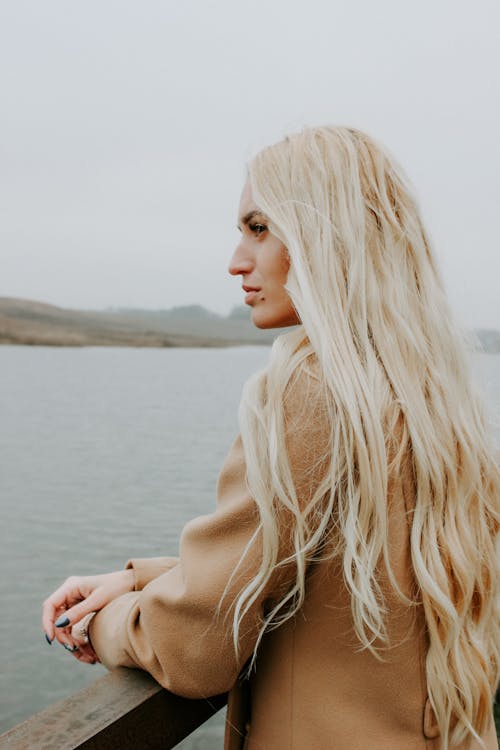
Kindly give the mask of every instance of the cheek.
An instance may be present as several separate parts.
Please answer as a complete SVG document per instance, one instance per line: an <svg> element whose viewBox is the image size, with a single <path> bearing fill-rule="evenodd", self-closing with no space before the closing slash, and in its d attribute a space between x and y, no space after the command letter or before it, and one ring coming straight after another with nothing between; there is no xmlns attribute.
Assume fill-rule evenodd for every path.
<svg viewBox="0 0 500 750"><path fill-rule="evenodd" d="M290 265L288 254L285 247L281 244L272 250L274 251L268 257L268 265L267 272L270 279L272 278L273 282L278 285L282 285L286 282Z"/></svg>
<svg viewBox="0 0 500 750"><path fill-rule="evenodd" d="M279 282L283 290L283 293L288 296L288 293L285 291L284 286L287 281L290 264L288 260L288 255L282 259L279 274Z"/></svg>

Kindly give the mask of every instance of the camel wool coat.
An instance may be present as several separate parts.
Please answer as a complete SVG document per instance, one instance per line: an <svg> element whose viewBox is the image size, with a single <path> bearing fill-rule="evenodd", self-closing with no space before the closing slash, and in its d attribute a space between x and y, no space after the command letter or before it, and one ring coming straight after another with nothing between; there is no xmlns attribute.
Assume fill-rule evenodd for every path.
<svg viewBox="0 0 500 750"><path fill-rule="evenodd" d="M134 569L135 590L112 601L93 618L88 635L100 660L109 668L119 666L143 668L171 692L190 698L207 697L229 691L224 750L440 750L441 742L427 695L425 668L427 641L424 614L418 605L408 606L394 593L381 568L379 579L386 597L390 643L379 659L361 648L353 629L350 600L338 559L315 562L307 572L305 602L297 615L264 637L258 651L257 666L249 680L239 679L240 672L252 654L264 613L281 598L294 579L294 570L282 566L271 578L264 592L241 623L240 652L236 659L231 632L234 598L254 575L261 561L259 543L254 544L238 569L236 565L259 523L258 509L247 487L245 458L241 438L237 436L222 467L217 484L217 506L214 513L191 520L183 530L178 558L135 559L127 564ZM320 479L328 431L323 392L313 366L303 365L284 394L284 413L287 450L298 497L306 500ZM411 505L409 484L404 476L391 484L389 495L389 541L392 566L401 589L409 594L415 591L409 544ZM493 722L484 740L487 750L498 749ZM291 549L284 527L280 552L283 559ZM467 750L480 750L480 744L472 742ZM465 744L452 749L466 750Z"/></svg>

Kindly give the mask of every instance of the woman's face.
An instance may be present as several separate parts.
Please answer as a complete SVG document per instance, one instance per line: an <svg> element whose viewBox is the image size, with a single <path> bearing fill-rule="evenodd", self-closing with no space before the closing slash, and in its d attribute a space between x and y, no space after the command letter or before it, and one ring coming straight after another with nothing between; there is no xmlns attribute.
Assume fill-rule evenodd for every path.
<svg viewBox="0 0 500 750"><path fill-rule="evenodd" d="M229 274L242 276L242 287L246 294L245 301L252 309L251 318L255 326L264 329L294 325L300 322L296 312L284 287L287 278L289 263L287 250L278 238L269 231L266 217L253 201L250 185L247 181L242 193L239 209L238 229L241 233L241 239L234 252L229 265Z"/></svg>

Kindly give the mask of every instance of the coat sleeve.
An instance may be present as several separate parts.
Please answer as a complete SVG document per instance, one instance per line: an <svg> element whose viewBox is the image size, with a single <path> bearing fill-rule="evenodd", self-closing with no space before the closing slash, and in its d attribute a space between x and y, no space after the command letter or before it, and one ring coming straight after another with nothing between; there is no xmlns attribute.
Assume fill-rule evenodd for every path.
<svg viewBox="0 0 500 750"><path fill-rule="evenodd" d="M159 557L155 558L138 558L130 559L126 564L125 568L134 570L134 591L140 591L149 583L153 580L169 570L179 562L179 558L175 557Z"/></svg>
<svg viewBox="0 0 500 750"><path fill-rule="evenodd" d="M242 589L255 575L262 560L259 535L238 567L242 554L258 528L259 520L258 508L247 487L245 458L241 437L237 436L224 463L217 484L217 508L213 514L195 518L186 525L181 535L179 560L158 558L149 562L132 562L136 575L136 590L115 599L96 615L90 625L90 640L101 661L109 668L121 666L142 668L173 693L191 698L205 697L227 691L232 687L255 645L266 604L291 584L295 573L282 567L272 576L265 591L243 620L240 631L239 654L236 659L232 636L234 603ZM319 478L319 456L324 454L328 431L318 380L303 371L286 390L284 407L287 450L292 470L292 475L299 497L308 495Z"/></svg>

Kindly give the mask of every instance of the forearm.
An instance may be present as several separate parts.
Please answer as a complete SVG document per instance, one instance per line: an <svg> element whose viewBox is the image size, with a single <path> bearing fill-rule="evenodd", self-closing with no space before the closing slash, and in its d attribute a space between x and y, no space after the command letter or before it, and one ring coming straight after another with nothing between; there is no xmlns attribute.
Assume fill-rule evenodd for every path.
<svg viewBox="0 0 500 750"><path fill-rule="evenodd" d="M150 672L157 681L173 692L188 697L200 697L224 692L233 686L241 669L253 651L262 627L266 605L281 598L295 581L296 569L293 564L276 566L239 624L238 655L233 644L233 624L236 603L250 581L254 580L261 567L262 555L259 510L246 481L247 471L242 440L238 437L231 448L219 476L217 487L218 501L215 513L194 519L186 525L181 536L179 560L164 558L132 562L137 578L136 590L112 602L96 615L91 624L90 639L100 660L108 667L123 666L138 667ZM304 389L310 398L314 384L307 379L290 392L287 411L289 436L287 447L293 467L293 477L299 497L307 498L311 484L319 481L321 467L313 477L310 466L322 467L318 457L324 456L325 421L321 409L308 411L316 417L312 425L302 419ZM283 513L281 518L279 559L287 560L293 552L289 525L294 521L291 514Z"/></svg>
<svg viewBox="0 0 500 750"><path fill-rule="evenodd" d="M216 605L209 593L204 599L184 586L182 571L179 567L156 579L141 592L131 592L116 599L95 615L89 627L90 641L99 659L110 669L120 666L141 668L148 672L161 684L172 692L190 698L205 697L227 691L234 684L241 668L240 660L235 657L231 631L232 619L216 613ZM254 639L252 638L245 652L253 648Z"/></svg>

